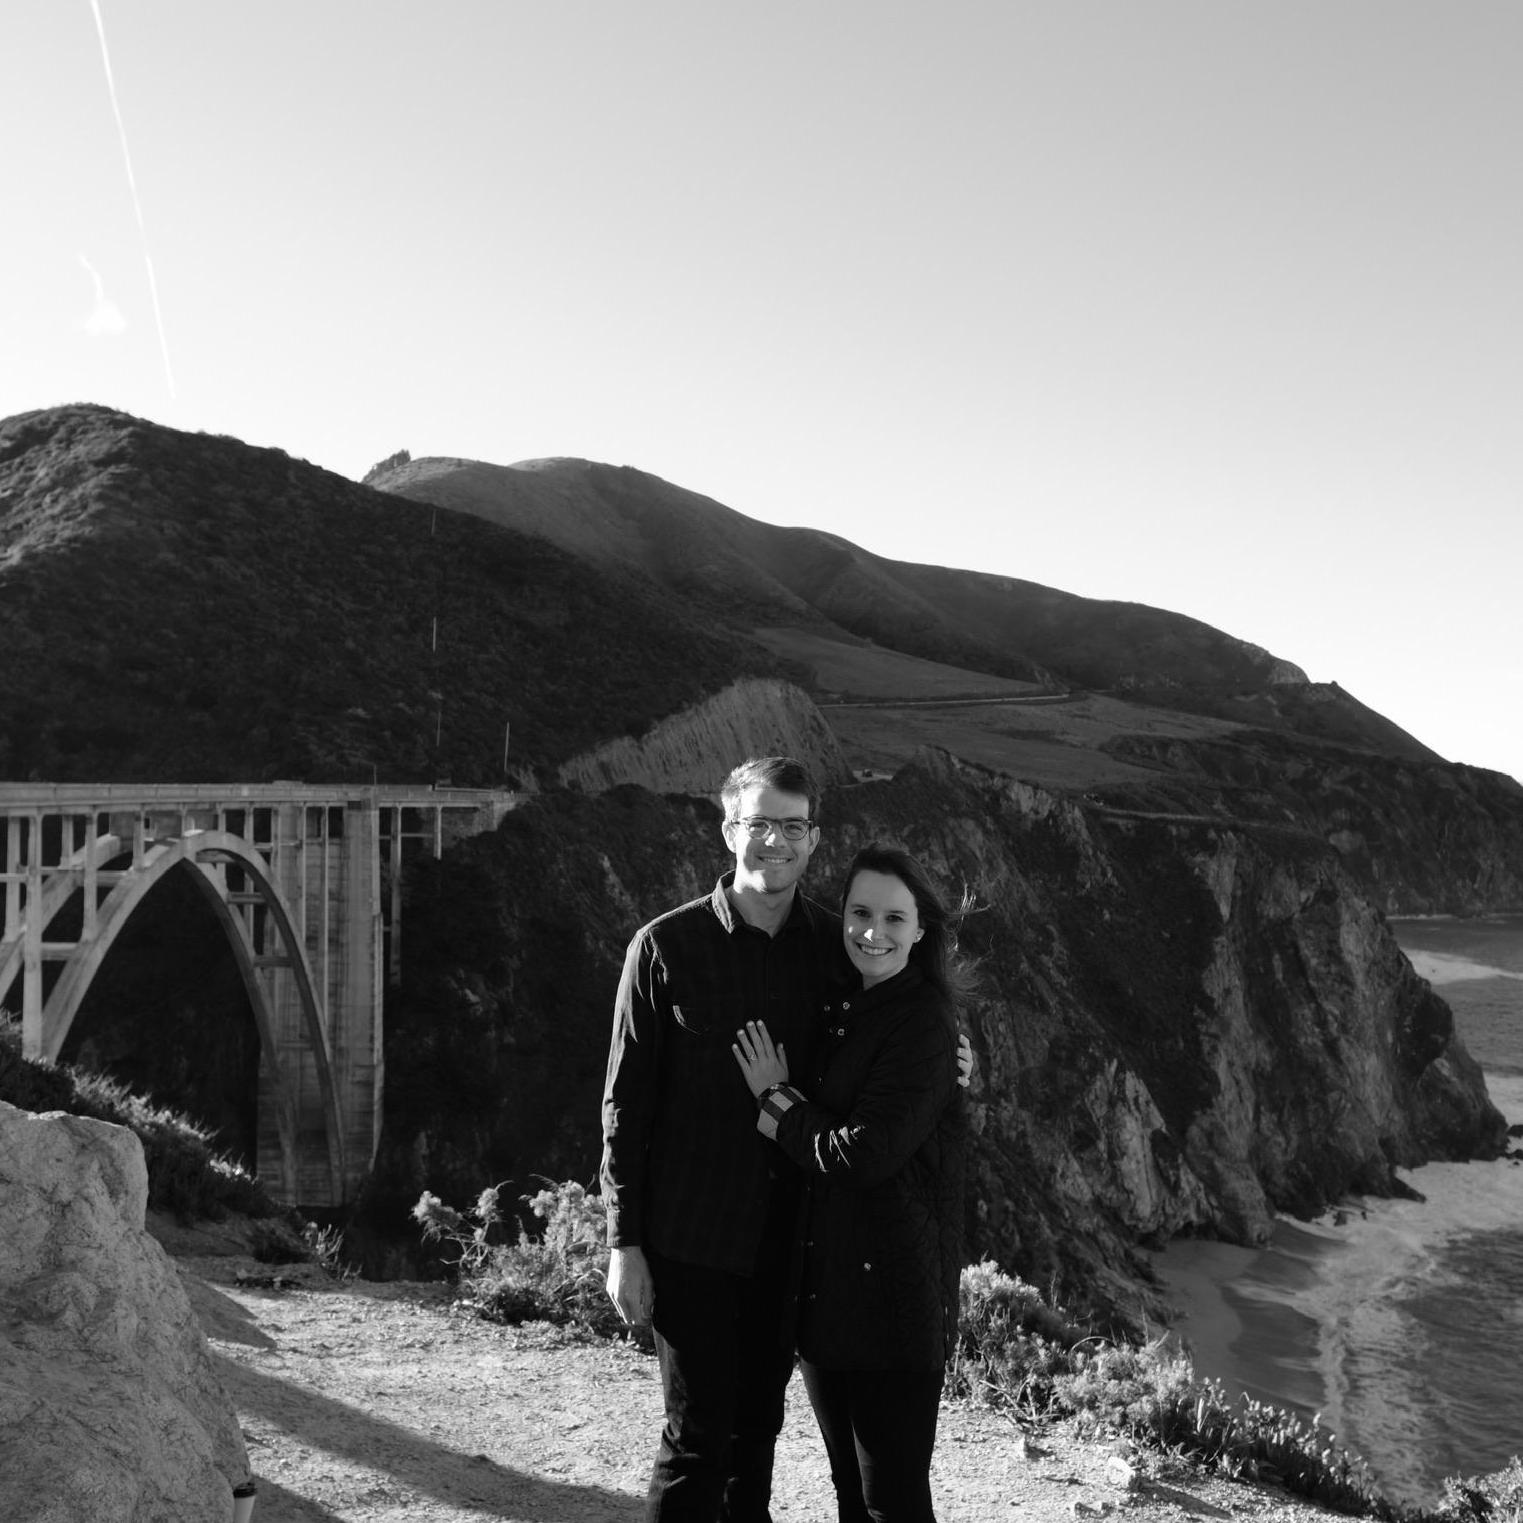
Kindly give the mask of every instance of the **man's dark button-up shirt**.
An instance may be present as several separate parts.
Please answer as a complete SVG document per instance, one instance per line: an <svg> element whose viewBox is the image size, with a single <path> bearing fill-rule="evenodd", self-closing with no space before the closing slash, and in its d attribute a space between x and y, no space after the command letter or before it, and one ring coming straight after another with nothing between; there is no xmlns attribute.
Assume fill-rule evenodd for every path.
<svg viewBox="0 0 1523 1523"><path fill-rule="evenodd" d="M760 1020L785 1048L791 1072L808 1072L828 977L838 965L839 919L798 892L788 918L774 937L751 926L737 914L726 893L734 873L725 874L710 895L672 910L643 927L630 942L617 997L603 1103L602 1194L607 1205L610 1247L651 1247L669 1258L738 1273L751 1273L777 1176L792 1169L756 1130L756 1106L730 1048L739 1026Z"/></svg>

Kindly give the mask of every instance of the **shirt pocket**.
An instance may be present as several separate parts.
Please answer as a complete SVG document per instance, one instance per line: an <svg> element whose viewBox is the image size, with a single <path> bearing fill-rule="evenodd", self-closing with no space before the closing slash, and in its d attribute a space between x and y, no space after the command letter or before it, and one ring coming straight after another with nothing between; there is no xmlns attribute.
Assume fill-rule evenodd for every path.
<svg viewBox="0 0 1523 1523"><path fill-rule="evenodd" d="M714 1030L717 1017L713 1007L702 1003L673 1000L671 1004L672 1015L677 1025L682 1031L695 1036L706 1036Z"/></svg>

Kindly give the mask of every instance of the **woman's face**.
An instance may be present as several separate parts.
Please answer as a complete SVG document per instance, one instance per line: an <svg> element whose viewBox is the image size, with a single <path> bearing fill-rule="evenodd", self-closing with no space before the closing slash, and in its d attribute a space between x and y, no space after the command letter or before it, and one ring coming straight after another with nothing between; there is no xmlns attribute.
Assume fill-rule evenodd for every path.
<svg viewBox="0 0 1523 1523"><path fill-rule="evenodd" d="M843 939L848 958L861 976L866 988L902 972L908 961L911 947L923 934L914 897L908 886L898 876L863 869L851 880L843 907Z"/></svg>

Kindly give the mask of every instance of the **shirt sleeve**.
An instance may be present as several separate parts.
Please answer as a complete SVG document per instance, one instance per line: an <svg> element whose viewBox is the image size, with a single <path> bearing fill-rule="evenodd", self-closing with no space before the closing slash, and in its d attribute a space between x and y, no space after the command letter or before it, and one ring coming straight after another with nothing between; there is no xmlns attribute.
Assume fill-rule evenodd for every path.
<svg viewBox="0 0 1523 1523"><path fill-rule="evenodd" d="M648 1206L648 1155L657 1088L661 1022L653 997L659 955L649 931L643 929L628 946L616 999L602 1106L603 1144L600 1176L607 1217L607 1237L610 1248L643 1246Z"/></svg>
<svg viewBox="0 0 1523 1523"><path fill-rule="evenodd" d="M957 1086L956 1037L932 1007L921 1007L885 1039L847 1116L836 1115L791 1088L780 1114L770 1117L776 1141L790 1158L808 1172L823 1175L848 1188L869 1188L895 1175L931 1135ZM769 1120L764 1110L759 1126Z"/></svg>

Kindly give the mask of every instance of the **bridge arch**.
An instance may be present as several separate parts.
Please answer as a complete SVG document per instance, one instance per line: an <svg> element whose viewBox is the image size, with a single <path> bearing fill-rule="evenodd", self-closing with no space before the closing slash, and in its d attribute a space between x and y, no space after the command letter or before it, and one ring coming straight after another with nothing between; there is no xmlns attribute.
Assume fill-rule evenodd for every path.
<svg viewBox="0 0 1523 1523"><path fill-rule="evenodd" d="M88 989L113 945L146 896L173 871L188 873L227 936L259 1033L257 1172L277 1199L292 1205L337 1207L353 1202L370 1169L379 1137L384 1066L383 997L387 974L399 969L403 851L441 854L447 841L494 827L519 800L511 791L277 782L212 784L90 784L0 783L0 999L19 987L23 1052L32 1059L56 1061ZM58 916L77 896L83 908L78 921Z"/></svg>
<svg viewBox="0 0 1523 1523"><path fill-rule="evenodd" d="M94 933L82 939L69 954L42 1008L42 1058L56 1062L88 989L133 913L171 871L189 870L228 939L256 1020L281 1161L281 1181L271 1183L282 1197L296 1199L298 1173L298 1096L282 1063L275 1031L279 976L291 977L318 1082L332 1187L341 1198L345 1176L345 1141L335 1090L330 1046L310 964L292 913L261 854L244 839L226 831L192 829L180 838L151 846L131 870L120 875L96 911ZM43 919L49 922L79 885L60 878L43 897ZM120 853L120 840L107 835L81 849L108 861ZM229 868L238 880L237 888L230 881Z"/></svg>

